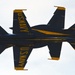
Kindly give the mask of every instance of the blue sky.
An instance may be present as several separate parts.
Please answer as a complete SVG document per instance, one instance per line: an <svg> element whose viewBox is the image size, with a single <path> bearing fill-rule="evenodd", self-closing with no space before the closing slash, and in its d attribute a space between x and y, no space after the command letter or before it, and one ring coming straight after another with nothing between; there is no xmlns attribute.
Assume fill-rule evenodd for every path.
<svg viewBox="0 0 75 75"><path fill-rule="evenodd" d="M64 42L62 46L61 56L59 61L46 60L48 59L49 56L50 58L48 51L49 53L48 47L46 46L42 48L34 49L33 50L28 60L28 62L26 66L27 69L30 69L27 71L15 71L14 69L13 56L13 52L12 47L8 49L5 50L0 56L0 74L3 75L51 75L49 74L54 75L74 75L75 73L75 52L73 48L71 47L69 43L65 42ZM34 26L38 24L47 24L50 19L52 16L56 8L53 6L62 6L66 8L65 23L65 29L69 28L71 26L75 23L75 1L73 0L72 1L68 0L60 0L62 1L58 0L10 0L8 1L4 0L0 0L0 25L9 33L13 33L11 32L13 31L8 28L13 26L13 10L16 9L26 9L28 10L23 12L26 14L28 22L29 22L30 26Z"/></svg>

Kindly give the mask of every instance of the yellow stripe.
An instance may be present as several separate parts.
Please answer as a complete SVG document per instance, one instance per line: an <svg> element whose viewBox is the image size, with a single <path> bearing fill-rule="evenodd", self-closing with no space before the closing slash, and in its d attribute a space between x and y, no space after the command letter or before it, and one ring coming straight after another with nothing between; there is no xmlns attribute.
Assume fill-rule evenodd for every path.
<svg viewBox="0 0 75 75"><path fill-rule="evenodd" d="M53 57L50 59L55 60L59 60L59 58L57 57Z"/></svg>
<svg viewBox="0 0 75 75"><path fill-rule="evenodd" d="M15 9L14 12L19 13L17 12L22 12L24 10L28 10L26 9Z"/></svg>
<svg viewBox="0 0 75 75"><path fill-rule="evenodd" d="M48 60L59 60L59 58L57 57L50 57L52 58L48 58Z"/></svg>
<svg viewBox="0 0 75 75"><path fill-rule="evenodd" d="M15 67L16 70L24 70L24 68L22 67Z"/></svg>
<svg viewBox="0 0 75 75"><path fill-rule="evenodd" d="M51 35L68 35L70 34L66 34L55 32L54 32L43 30L35 29L31 29L37 31L44 34Z"/></svg>
<svg viewBox="0 0 75 75"><path fill-rule="evenodd" d="M29 69L25 69L22 67L15 67L16 70L23 70L27 71Z"/></svg>
<svg viewBox="0 0 75 75"><path fill-rule="evenodd" d="M53 7L57 7L58 10L65 10L65 8L64 7L56 6Z"/></svg>

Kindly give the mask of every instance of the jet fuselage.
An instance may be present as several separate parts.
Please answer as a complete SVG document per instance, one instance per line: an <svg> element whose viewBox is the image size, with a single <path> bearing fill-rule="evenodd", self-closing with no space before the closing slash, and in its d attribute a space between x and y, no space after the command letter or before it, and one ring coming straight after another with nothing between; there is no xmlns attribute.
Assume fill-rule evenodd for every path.
<svg viewBox="0 0 75 75"><path fill-rule="evenodd" d="M62 42L70 40L72 40L70 41L74 40L74 37L73 37L69 34L67 30L63 30L59 31L55 32L57 31L51 31L47 30L47 27L49 26L45 25L40 25L39 26L35 26L33 27L32 28L32 32L31 33L17 34L11 34L1 35L0 38L0 43L2 44L6 44L10 45L11 43L12 46L17 45L33 46L33 48L38 48L46 45L51 42ZM40 30L39 27L40 26ZM44 29L41 29L42 28Z"/></svg>

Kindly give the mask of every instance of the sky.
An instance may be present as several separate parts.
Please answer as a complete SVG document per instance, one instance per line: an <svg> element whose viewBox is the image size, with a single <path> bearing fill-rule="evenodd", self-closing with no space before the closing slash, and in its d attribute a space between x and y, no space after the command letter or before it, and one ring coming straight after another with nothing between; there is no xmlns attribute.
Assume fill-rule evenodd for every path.
<svg viewBox="0 0 75 75"><path fill-rule="evenodd" d="M18 71L14 70L13 53L12 47L5 50L0 56L0 74L3 75L74 75L75 73L75 51L68 42L63 42L62 49L61 53L60 60L56 61L50 60L47 59L50 57L48 47L46 46L41 48L33 49L33 50L28 60L28 62L25 68L29 70L27 71ZM10 1L4 0L0 0L0 26L4 28L8 33L12 34L12 30L11 30L8 28L13 26L13 10L18 9L27 9L27 11L24 11L24 12L27 17L27 19L31 27L39 24L47 24L56 9L57 8L53 6L62 6L66 8L65 19L65 29L67 29L75 23L75 0L46 0L8 0Z"/></svg>

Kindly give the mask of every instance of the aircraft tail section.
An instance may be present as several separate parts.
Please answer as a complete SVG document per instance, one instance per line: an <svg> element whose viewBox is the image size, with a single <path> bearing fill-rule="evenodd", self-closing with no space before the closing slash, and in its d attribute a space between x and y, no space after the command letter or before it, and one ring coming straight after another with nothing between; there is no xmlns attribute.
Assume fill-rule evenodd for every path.
<svg viewBox="0 0 75 75"><path fill-rule="evenodd" d="M0 25L0 35L8 34Z"/></svg>

